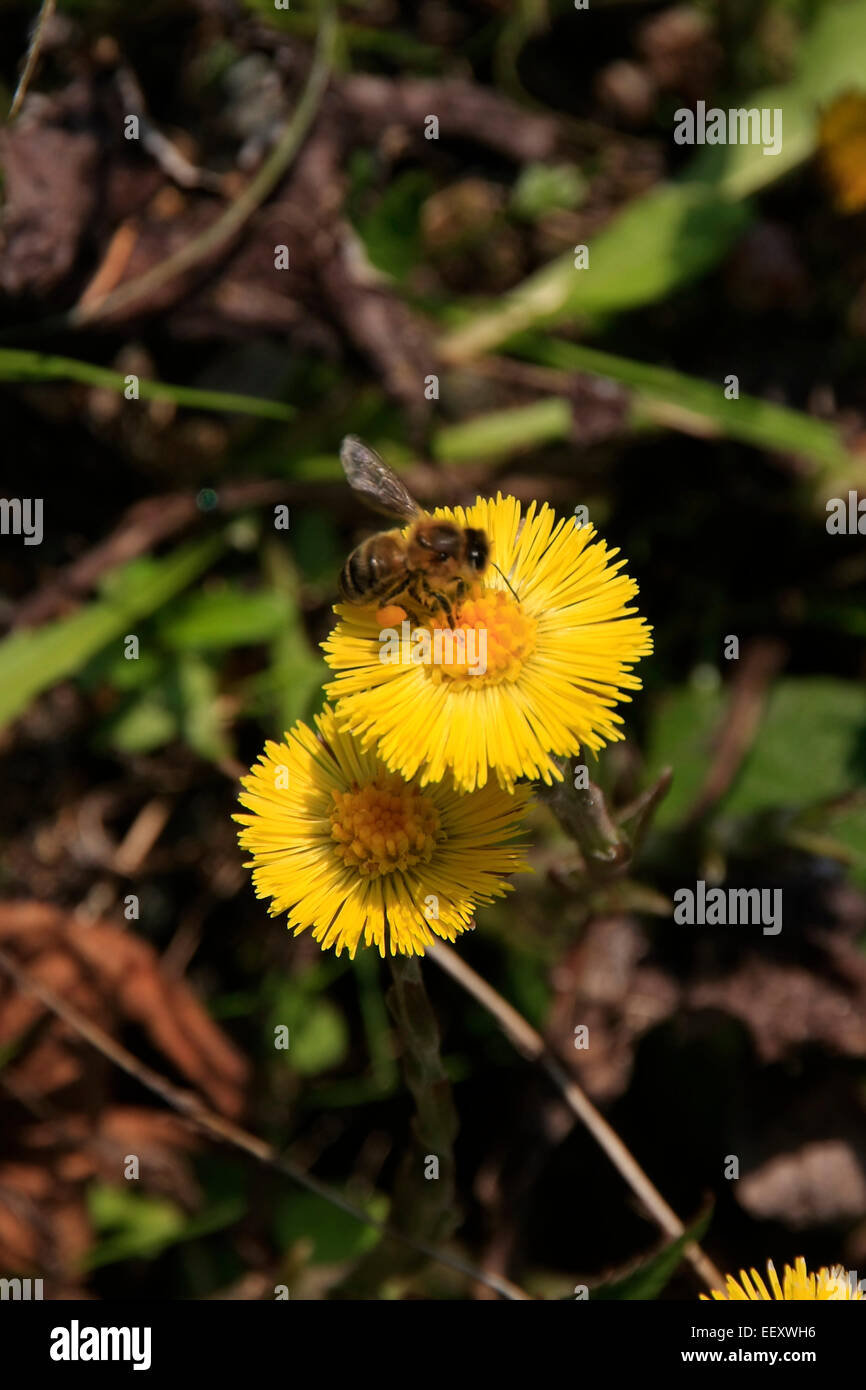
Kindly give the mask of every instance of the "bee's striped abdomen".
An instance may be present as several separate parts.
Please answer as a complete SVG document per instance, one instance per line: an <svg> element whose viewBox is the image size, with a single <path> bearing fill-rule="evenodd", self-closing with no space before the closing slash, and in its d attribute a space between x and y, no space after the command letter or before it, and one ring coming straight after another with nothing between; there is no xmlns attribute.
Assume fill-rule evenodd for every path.
<svg viewBox="0 0 866 1390"><path fill-rule="evenodd" d="M344 596L351 601L358 602L366 596L369 588L369 584L366 579L366 568L362 551L362 547L357 547L347 558L342 570L340 578L340 587Z"/></svg>

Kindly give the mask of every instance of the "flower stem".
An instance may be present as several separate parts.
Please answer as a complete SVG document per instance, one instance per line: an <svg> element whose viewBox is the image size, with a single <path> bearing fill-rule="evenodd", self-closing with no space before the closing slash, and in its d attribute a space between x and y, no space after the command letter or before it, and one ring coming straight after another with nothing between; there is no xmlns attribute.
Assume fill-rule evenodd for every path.
<svg viewBox="0 0 866 1390"><path fill-rule="evenodd" d="M592 782L585 788L572 788L568 770L565 766L566 779L549 785L537 784L538 798L547 803L564 828L576 842L582 854L587 873L593 879L606 879L620 875L628 865L631 855L628 842L611 817L600 789Z"/></svg>
<svg viewBox="0 0 866 1390"><path fill-rule="evenodd" d="M669 790L672 778L671 769L665 769L654 783L633 804L616 814L611 811L600 788L590 781L586 787L573 788L567 759L558 759L559 765L564 774L563 780L549 785L538 783L536 787L538 798L548 805L563 827L579 846L588 878L598 883L621 876L626 872L661 801Z"/></svg>
<svg viewBox="0 0 866 1390"><path fill-rule="evenodd" d="M446 1241L458 1223L453 1146L458 1126L450 1085L441 1059L439 1027L427 994L418 957L398 955L389 958L392 982L386 998L401 1044L404 1076L417 1108L410 1126L410 1140L399 1165L393 1192L390 1224L412 1238L425 1241ZM424 1256L385 1237L356 1267L335 1292L337 1296L355 1298L375 1295L385 1281L414 1274L424 1263Z"/></svg>

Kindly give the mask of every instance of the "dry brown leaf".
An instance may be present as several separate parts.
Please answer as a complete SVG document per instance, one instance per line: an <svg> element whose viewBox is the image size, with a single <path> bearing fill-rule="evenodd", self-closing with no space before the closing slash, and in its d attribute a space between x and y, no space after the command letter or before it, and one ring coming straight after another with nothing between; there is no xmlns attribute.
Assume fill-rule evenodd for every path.
<svg viewBox="0 0 866 1390"><path fill-rule="evenodd" d="M128 1155L138 1157L141 1184L192 1209L199 1196L188 1158L198 1142L180 1117L157 1110L111 1103L112 1070L105 1060L39 1001L20 992L6 976L0 975L0 1049L11 1049L2 1073L4 1110L15 1117L14 1127L1 1115L5 1151L0 1158L0 1270L48 1274L55 1289L68 1284L93 1238L85 1204L85 1185L93 1179L120 1182ZM236 1117L243 1107L248 1064L208 1015L187 984L165 974L154 948L117 924L85 921L51 905L32 901L0 903L0 943L30 974L112 1034L135 1022L170 1063L224 1114Z"/></svg>
<svg viewBox="0 0 866 1390"><path fill-rule="evenodd" d="M110 923L84 921L50 905L29 901L0 904L0 940L38 979L106 1028L131 1021L140 1025L163 1054L226 1115L237 1116L242 1108L247 1066L239 1052L207 1014L186 983L163 975L155 949L132 933ZM83 1075L87 1065L77 1044L70 1047L69 1030L60 1020L51 1019L42 1038L19 1059L13 1059L8 1068L9 1080L43 1096ZM8 980L0 980L0 1047L9 1046L47 1012L38 1000L23 998Z"/></svg>

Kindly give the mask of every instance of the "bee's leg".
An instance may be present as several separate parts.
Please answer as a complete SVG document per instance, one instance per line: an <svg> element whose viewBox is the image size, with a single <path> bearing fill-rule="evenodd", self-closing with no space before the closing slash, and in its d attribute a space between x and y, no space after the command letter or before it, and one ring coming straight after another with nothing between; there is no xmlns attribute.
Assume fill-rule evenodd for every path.
<svg viewBox="0 0 866 1390"><path fill-rule="evenodd" d="M455 625L454 620L453 606L449 597L440 593L435 595L445 615L449 628L453 630Z"/></svg>
<svg viewBox="0 0 866 1390"><path fill-rule="evenodd" d="M449 627L453 630L454 624L453 604L450 597L442 591L436 590L425 583L425 587L432 610L443 613Z"/></svg>
<svg viewBox="0 0 866 1390"><path fill-rule="evenodd" d="M382 606L390 601L399 597L408 591L405 579L401 578L400 581L387 588L376 596L376 600L379 606Z"/></svg>
<svg viewBox="0 0 866 1390"><path fill-rule="evenodd" d="M416 617L428 617L431 610L428 588L420 576L414 575L406 586L404 592L414 605Z"/></svg>

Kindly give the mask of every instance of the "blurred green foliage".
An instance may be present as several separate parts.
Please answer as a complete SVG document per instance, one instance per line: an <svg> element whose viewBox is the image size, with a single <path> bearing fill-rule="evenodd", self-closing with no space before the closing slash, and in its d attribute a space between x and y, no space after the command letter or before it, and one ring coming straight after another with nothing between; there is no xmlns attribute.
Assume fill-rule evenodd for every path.
<svg viewBox="0 0 866 1390"><path fill-rule="evenodd" d="M105 540L125 506L167 487L218 494L221 481L262 477L323 485L322 500L293 505L288 534L274 532L267 510L196 518L193 536L110 572L75 611L0 638L0 726L9 740L55 686L71 681L80 703L64 738L84 784L155 782L180 751L192 755L192 772L181 793L178 836L201 861L154 873L149 886L165 915L143 927L167 951L193 896L237 853L230 821L236 789L211 770L230 771L320 706L326 669L320 654L344 554L376 520L332 499L342 433L366 436L401 471L422 455L442 465L451 491L496 490L510 471L539 477L539 494L597 499L591 515L628 557L657 636L657 653L640 670L647 687L625 711L628 746L606 751L591 773L621 808L671 766L675 776L632 879L593 896L574 867L572 849L541 810L531 820L538 873L507 901L486 909L460 949L538 1029L546 1029L587 920L635 912L664 945L669 884L741 856L765 867L790 854L811 873L866 889L866 702L862 678L863 570L856 537L827 551L821 513L828 488L862 480L862 454L838 420L810 413L809 392L839 368L853 419L866 355L846 315L863 286L859 231L819 246L831 223L811 167L822 107L838 94L866 88L866 4L793 3L701 7L736 38L725 75L735 105L782 107L786 142L778 160L749 145L706 148L649 189L624 198L590 237L590 272L575 269L572 235L596 195L598 120L562 115L568 153L520 164L456 147L429 155L356 148L346 161L346 213L368 274L440 334L443 394L421 432L342 329L296 345L275 334L248 358L245 345L199 354L153 333L154 378L140 380L141 401L172 404L183 429L212 415L225 430L219 450L187 456L183 435L164 461L138 405L142 443L126 476L123 438L99 439L106 455L69 485L71 545L51 554L52 567ZM355 1198L377 1219L386 1217L394 1156L409 1117L376 956L335 961L287 935L247 889L208 899L192 972L211 1014L237 1038L256 1068L250 1124L282 1147L298 1136L339 1187L354 1173ZM302 1265L341 1265L375 1246L378 1236L326 1202L283 1185L248 1191L242 1162L224 1158L224 1169L201 1162L202 1205L193 1215L168 1198L92 1182L88 1209L96 1234L87 1269L166 1258L179 1285L201 1297L235 1274L235 1227ZM572 17L564 0L550 5L472 6L471 34L452 49L403 7L395 23L373 23L362 4L341 5L340 69L412 77L457 71L526 99L530 60L556 65L547 25ZM521 1106L532 1146L541 1130L526 1069L487 1014L437 982L446 1063L463 1116L464 1199L470 1208L511 1143L525 1166ZM790 667L764 694L759 723L735 775L697 827L689 822L728 717L736 668L719 657L724 626L783 637ZM802 255L815 285L811 309L764 323L726 302L731 252L765 219L796 229L818 226ZM78 357L0 347L0 385L22 388L22 422L38 435L41 393L124 393L125 374L84 359L113 348L94 339ZM116 29L140 56L157 21L195 50L199 17L178 0L129 9L117 0L68 0L89 39ZM685 1239L703 1239L709 1214L682 1238L634 1265L633 1251L649 1247L645 1225L622 1216L625 1273L592 1288L592 1298L657 1298L676 1276ZM425 217L432 199L467 178L491 188L490 217L438 258ZM218 103L221 78L243 51L226 40L196 53L189 87L176 72L175 115L195 91ZM609 436L586 438L578 397L587 379L624 388L623 420ZM489 351L550 372L540 399L473 374L473 360ZM315 34L315 7L246 0L245 9L292 40ZM568 1262L553 1236L530 1256L557 1288ZM753 367L750 388L728 401L720 383L744 359ZM88 467L96 424L81 411L75 448ZM620 1213L623 1192L588 1189L581 1202ZM32 838L68 808L62 803L33 809ZM492 289L483 277L504 245L507 286ZM577 1184L572 1170L549 1190L571 1211ZM774 18L791 40L779 53L761 37ZM3 880L22 893L20 854L3 865ZM740 1057L740 1039L718 1029L718 1055ZM58 897L74 906L85 892L59 878ZM56 783L73 806L82 788L64 782L60 755ZM19 573L8 571L9 609L22 595ZM273 1032L288 1027L290 1050L274 1051ZM699 1205L689 1174L680 1183L693 1212ZM136 660L123 652L129 632L140 639ZM212 386L238 377L246 393ZM191 385L176 384L188 355ZM473 1206L472 1240L485 1225Z"/></svg>

